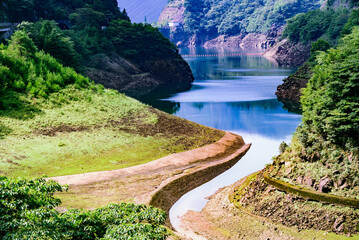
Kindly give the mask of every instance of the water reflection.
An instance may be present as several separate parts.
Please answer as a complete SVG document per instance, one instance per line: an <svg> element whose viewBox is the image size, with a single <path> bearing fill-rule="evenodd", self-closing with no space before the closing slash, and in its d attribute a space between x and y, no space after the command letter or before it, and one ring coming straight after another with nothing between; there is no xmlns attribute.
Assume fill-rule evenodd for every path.
<svg viewBox="0 0 359 240"><path fill-rule="evenodd" d="M178 116L204 125L237 133L243 137L245 141L253 144L251 150L231 169L204 185L186 194L171 208L170 215L171 224L176 228L180 225L177 218L189 210L201 210L207 201L205 197L211 195L219 188L233 183L251 173L262 169L266 164L271 162L271 158L278 153L278 147L281 141L289 141L292 133L300 122L301 116L293 113L289 113L276 98L275 93L277 87L294 69L277 66L261 56L240 56L234 57L211 56L200 58L186 58L196 79L191 90L173 95L165 96L160 100L152 99L151 104L159 108L170 112ZM225 53L229 50L199 49L181 49L182 54L208 54Z"/></svg>
<svg viewBox="0 0 359 240"><path fill-rule="evenodd" d="M230 102L220 103L216 102L212 103L200 102L182 102L178 110L175 115L207 126L230 131L237 131L244 132L248 134L255 134L274 139L280 139L284 136L290 135L294 130L300 120L300 115L289 113L282 108L282 104L275 99L270 100L239 102Z"/></svg>

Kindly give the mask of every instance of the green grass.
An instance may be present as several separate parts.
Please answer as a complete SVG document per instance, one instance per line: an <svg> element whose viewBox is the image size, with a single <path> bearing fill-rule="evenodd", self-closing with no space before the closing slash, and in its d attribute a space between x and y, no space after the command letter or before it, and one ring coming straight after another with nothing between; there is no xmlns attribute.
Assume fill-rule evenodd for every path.
<svg viewBox="0 0 359 240"><path fill-rule="evenodd" d="M19 176L26 177L45 176L55 176L117 169L137 165L171 154L161 147L168 144L168 140L154 137L145 137L105 128L91 131L67 133L59 134L55 137L43 136L32 136L28 138L22 139L18 137L10 137L5 141L1 141L1 145L0 153L3 160L0 163L0 168L5 175L14 177ZM12 159L7 162L6 159Z"/></svg>
<svg viewBox="0 0 359 240"><path fill-rule="evenodd" d="M180 135L175 133L164 133L168 130L165 125L163 131L152 132L151 129L156 127L161 129L158 112L135 100L113 90L107 90L95 92L91 90L80 90L70 87L51 95L49 99L34 99L24 96L31 107L15 111L4 111L0 113L0 174L11 177L23 177L56 176L117 169L123 168L145 163L173 153L195 148L207 144L210 137L214 142L222 136L219 132L199 125L187 122L183 123L199 131ZM166 115L165 118L174 118L172 122L176 125L179 120L173 116Z"/></svg>

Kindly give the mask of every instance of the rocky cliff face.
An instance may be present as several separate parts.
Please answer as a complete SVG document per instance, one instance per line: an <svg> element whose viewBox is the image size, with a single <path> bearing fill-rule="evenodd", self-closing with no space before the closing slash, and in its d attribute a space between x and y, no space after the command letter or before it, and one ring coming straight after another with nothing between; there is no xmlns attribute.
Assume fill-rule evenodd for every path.
<svg viewBox="0 0 359 240"><path fill-rule="evenodd" d="M100 56L91 64L93 68L89 68L86 73L92 80L103 85L107 88L112 88L136 98L140 98L153 92L165 89L167 94L172 92L188 90L193 82L194 78L188 64L182 59L177 59L166 61L162 60L152 61L148 61L138 66L135 65L116 55L112 56L113 57Z"/></svg>
<svg viewBox="0 0 359 240"><path fill-rule="evenodd" d="M308 82L312 75L312 71L307 63L300 68L294 74L283 80L283 84L278 86L277 89L276 95L279 101L283 103L285 108L293 112L300 112L300 105L301 89L305 88Z"/></svg>
<svg viewBox="0 0 359 240"><path fill-rule="evenodd" d="M222 47L231 48L254 49L267 49L273 46L277 41L277 40L281 35L283 30L283 26L278 26L274 25L267 33L253 33L243 34L232 36L221 35L214 39L208 40L202 45L207 48Z"/></svg>
<svg viewBox="0 0 359 240"><path fill-rule="evenodd" d="M278 42L271 48L267 51L265 52L264 56L269 59L272 60L276 61L279 65L283 65L300 66L305 62L307 61L310 56L310 51L311 47L310 43L306 44L300 43L293 43L288 40L289 39L285 39Z"/></svg>
<svg viewBox="0 0 359 240"><path fill-rule="evenodd" d="M169 3L168 4L163 10L161 13L160 17L158 18L158 22L165 25L171 22L178 22L182 24L183 24L185 8L184 5L184 0L177 0Z"/></svg>

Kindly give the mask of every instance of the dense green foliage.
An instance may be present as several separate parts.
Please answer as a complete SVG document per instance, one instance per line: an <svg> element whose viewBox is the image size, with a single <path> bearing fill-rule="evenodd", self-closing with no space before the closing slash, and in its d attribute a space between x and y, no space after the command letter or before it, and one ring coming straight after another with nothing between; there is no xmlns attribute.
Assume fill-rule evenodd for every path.
<svg viewBox="0 0 359 240"><path fill-rule="evenodd" d="M318 39L317 41L311 43L311 48L310 50L311 56L308 60L309 66L313 67L313 63L314 65L316 62L316 58L319 53L323 51L325 52L326 51L331 47L330 43L322 39Z"/></svg>
<svg viewBox="0 0 359 240"><path fill-rule="evenodd" d="M131 24L130 22L122 20L114 20L106 30L107 37L111 40L115 50L119 55L138 63L153 59L159 59L163 58L168 59L173 58L177 58L178 54L178 51L174 44L173 44L160 33L158 29L155 28L148 24Z"/></svg>
<svg viewBox="0 0 359 240"><path fill-rule="evenodd" d="M262 1L236 0L185 0L185 7L186 9L184 22L186 31L192 33L198 32L213 35L223 34L232 35L255 32L262 33L267 32L274 24L279 25L284 25L286 20L296 15L296 14L305 12L316 9L320 7L320 1L298 0L266 0Z"/></svg>
<svg viewBox="0 0 359 240"><path fill-rule="evenodd" d="M40 21L33 23L25 22L18 26L18 29L26 32L34 42L37 47L47 53L59 60L62 64L70 66L76 66L78 59L78 54L75 49L74 44L70 37L66 36L65 32L60 29L57 25L55 21L47 21Z"/></svg>
<svg viewBox="0 0 359 240"><path fill-rule="evenodd" d="M20 94L30 94L34 96L46 97L52 93L57 92L67 85L74 84L78 88L89 87L91 83L89 79L78 74L72 68L64 67L54 58L42 51L38 51L33 41L22 31L18 31L13 36L9 42L9 46L2 46L0 52L0 109L9 109L22 107L22 103L19 99Z"/></svg>
<svg viewBox="0 0 359 240"><path fill-rule="evenodd" d="M133 24L128 21L119 19L111 21L110 25L103 31L100 25L95 25L96 21L83 21L79 19L80 23L74 25L73 29L65 31L60 30L54 21L39 21L35 23L23 23L18 28L23 30L31 37L38 48L52 55L65 65L73 67L77 70L82 71L84 66L89 67L94 67L90 64L95 63L97 58L103 58L103 54L110 56L116 54L138 64L141 68L141 64L147 61L161 59L180 59L177 48L155 28L148 24ZM83 9L78 10L80 13ZM91 24L86 26L87 23Z"/></svg>
<svg viewBox="0 0 359 240"><path fill-rule="evenodd" d="M55 192L64 192L67 189L52 181L45 181L44 179L26 180L22 179L14 180L4 177L0 177L0 238L3 239L127 239L165 239L168 234L167 229L162 226L166 218L166 214L161 210L143 205L139 205L123 203L119 204L112 204L106 207L97 209L90 211L84 210L72 209L64 213L57 212L54 208L61 204L60 200L54 197Z"/></svg>
<svg viewBox="0 0 359 240"><path fill-rule="evenodd" d="M83 8L88 8L93 9L102 14L109 20L120 18L127 18L118 9L116 0L64 0L60 1L52 0L3 0L6 20L12 22L31 21L35 21L41 19L52 19L56 20L63 19L69 19L69 16L73 13L78 9Z"/></svg>
<svg viewBox="0 0 359 240"><path fill-rule="evenodd" d="M359 47L359 28L354 28L353 33L343 38L343 42L335 49L328 50L327 53L322 52L318 57L318 64L314 69L314 75L310 80L307 87L303 93L302 103L303 109L303 125L301 129L301 134L305 147L311 147L318 141L314 140L319 137L325 141L347 149L354 149L358 150L359 144Z"/></svg>
<svg viewBox="0 0 359 240"><path fill-rule="evenodd" d="M321 37L330 42L336 43L344 26L347 22L349 17L349 10L345 9L341 9L337 10L330 9L325 11L319 10L310 11L304 14L298 14L293 18L289 20L287 25L283 33L283 37L288 37L291 41L295 42L299 42L306 43L314 41Z"/></svg>
<svg viewBox="0 0 359 240"><path fill-rule="evenodd" d="M66 66L69 66L84 74L91 68L104 70L104 66L100 66L99 62L104 59L117 59L119 56L125 58L135 64L141 71L148 72L148 71L157 76L155 72L160 70L149 70L152 61L160 60L165 61L184 61L180 56L176 47L155 28L148 24L132 24L124 9L122 13L117 6L117 0L77 0L73 1L41 0L21 0L19 1L7 0L2 3L7 20L13 22L28 21L19 25L18 29L25 31L30 38L34 41L36 47L54 57Z"/></svg>
<svg viewBox="0 0 359 240"><path fill-rule="evenodd" d="M359 26L359 10L357 9L353 9L347 22L343 28L342 32L341 33L342 35L346 35L351 33L352 28L355 26Z"/></svg>

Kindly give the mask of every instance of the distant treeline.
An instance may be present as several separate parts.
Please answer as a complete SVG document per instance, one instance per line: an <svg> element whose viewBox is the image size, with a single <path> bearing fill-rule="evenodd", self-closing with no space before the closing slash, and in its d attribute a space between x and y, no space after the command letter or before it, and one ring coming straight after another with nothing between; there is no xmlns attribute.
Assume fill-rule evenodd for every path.
<svg viewBox="0 0 359 240"><path fill-rule="evenodd" d="M291 0L287 1L279 0L268 0L264 1L258 0L253 1L247 0L215 0L211 1L201 0L185 0L185 12L184 27L186 32L191 33L200 33L214 36L219 34L232 35L237 35L241 33L253 33L251 32L262 33L266 32L275 24L279 26L286 24L286 20L294 16L299 13L303 13L320 7L320 1L316 0Z"/></svg>

